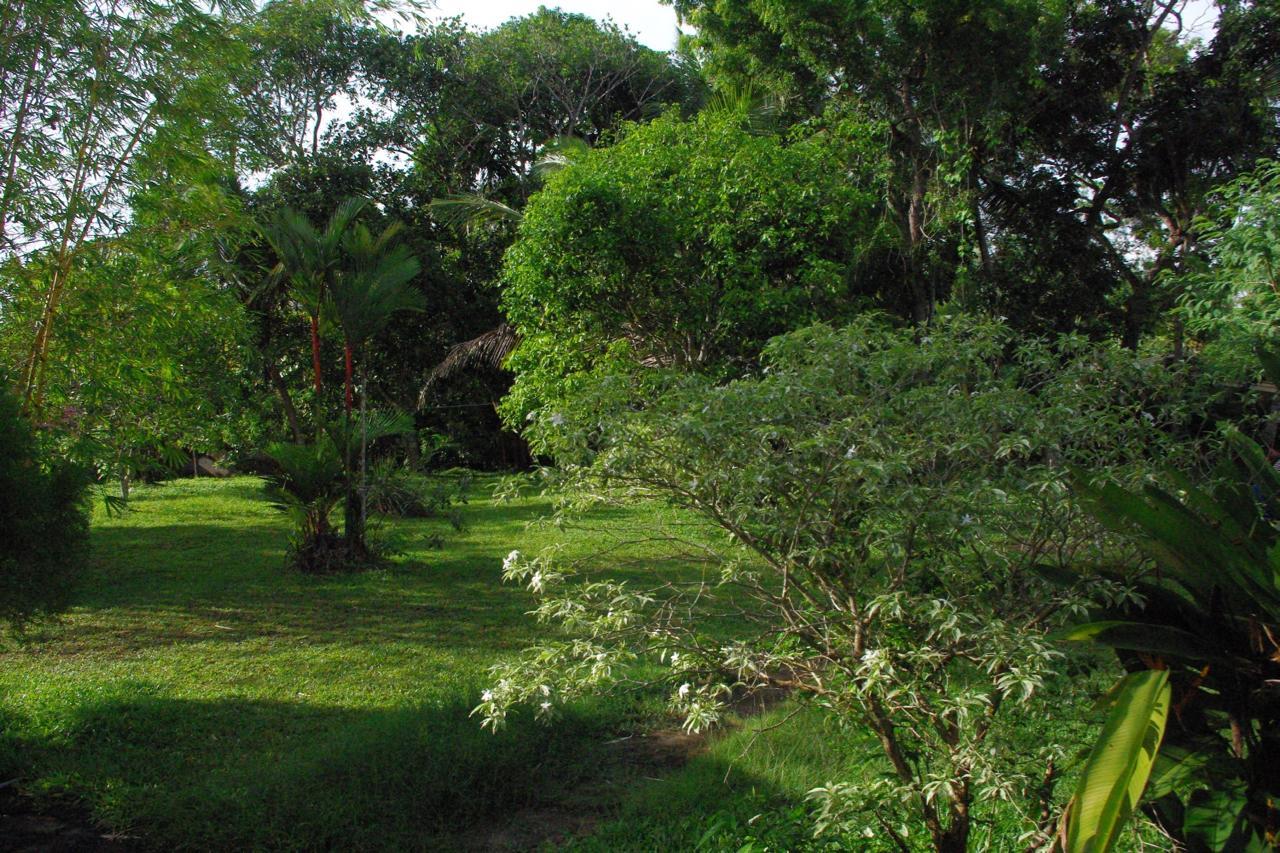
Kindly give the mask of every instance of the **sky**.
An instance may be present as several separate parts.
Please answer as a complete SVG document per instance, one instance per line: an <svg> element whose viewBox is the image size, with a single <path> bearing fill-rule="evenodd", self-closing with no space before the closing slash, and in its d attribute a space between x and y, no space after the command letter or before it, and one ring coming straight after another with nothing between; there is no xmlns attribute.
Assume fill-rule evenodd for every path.
<svg viewBox="0 0 1280 853"><path fill-rule="evenodd" d="M462 15L470 25L483 29L492 28L513 17L529 14L542 5L559 8L565 11L582 13L600 20L611 17L614 22L629 29L641 43L660 51L675 49L677 26L675 10L654 0L542 0L436 0L436 8L429 16L438 18ZM1207 41L1212 35L1217 15L1213 0L1188 0L1183 17L1186 29Z"/></svg>
<svg viewBox="0 0 1280 853"><path fill-rule="evenodd" d="M435 9L428 13L430 17L436 18L462 15L468 24L476 28L489 29L513 17L529 14L543 5L569 12L582 13L599 20L611 17L615 23L630 30L640 43L657 50L666 51L674 49L676 42L676 16L673 9L654 0L436 0Z"/></svg>

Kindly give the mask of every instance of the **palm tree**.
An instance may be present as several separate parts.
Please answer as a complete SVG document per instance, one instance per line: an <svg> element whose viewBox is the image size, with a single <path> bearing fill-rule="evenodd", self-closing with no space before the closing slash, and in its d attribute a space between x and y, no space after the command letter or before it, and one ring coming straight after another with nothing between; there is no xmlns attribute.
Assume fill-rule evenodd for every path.
<svg viewBox="0 0 1280 853"><path fill-rule="evenodd" d="M354 220L369 202L366 198L350 198L338 206L323 230L319 230L305 217L290 208L281 209L271 221L260 229L278 255L279 261L274 271L277 278L287 281L291 296L303 307L310 319L314 391L318 396L322 389L320 342L320 318L342 261L343 241Z"/></svg>
<svg viewBox="0 0 1280 853"><path fill-rule="evenodd" d="M419 262L405 246L393 244L403 227L395 222L376 236L361 223L347 229L341 241L342 262L329 285L330 303L343 336L344 350L344 405L346 430L345 455L350 472L350 430L354 391L354 364L367 342L385 327L394 313L403 310L423 310L426 306L421 292L410 285L421 269ZM347 546L354 551L362 550L366 511L367 395L365 391L364 363L361 358L361 421L359 502L349 486L346 514Z"/></svg>

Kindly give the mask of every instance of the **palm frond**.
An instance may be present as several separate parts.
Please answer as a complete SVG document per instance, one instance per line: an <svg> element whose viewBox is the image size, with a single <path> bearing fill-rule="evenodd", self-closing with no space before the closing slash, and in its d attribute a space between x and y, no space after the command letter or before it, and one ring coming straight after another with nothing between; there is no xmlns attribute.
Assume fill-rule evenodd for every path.
<svg viewBox="0 0 1280 853"><path fill-rule="evenodd" d="M472 339L453 346L442 361L429 373L419 395L419 409L425 406L427 394L435 383L449 378L461 372L480 367L501 368L520 341L520 336L515 327L507 323L501 323L496 327Z"/></svg>
<svg viewBox="0 0 1280 853"><path fill-rule="evenodd" d="M749 83L729 85L715 91L708 99L702 110L707 113L727 115L741 118L747 132L757 135L771 135L777 133L783 108L783 102L775 95L758 91Z"/></svg>
<svg viewBox="0 0 1280 853"><path fill-rule="evenodd" d="M327 427L329 440L342 452L358 453L361 441L371 443L390 436L412 434L417 430L413 417L406 412L372 410L363 415L363 422L359 419L352 419L349 423L343 419L332 423Z"/></svg>
<svg viewBox="0 0 1280 853"><path fill-rule="evenodd" d="M420 272L421 266L416 257L404 246L387 247L386 233L376 238L362 225L357 225L349 231L343 245L348 261L348 267L335 276L330 293L331 302L345 336L355 346L361 346L384 328L394 312L406 310L425 310L425 300L420 291L410 285Z"/></svg>
<svg viewBox="0 0 1280 853"><path fill-rule="evenodd" d="M579 137L568 135L557 137L546 144L538 160L532 169L535 175L543 178L560 170L583 158L591 149L589 144Z"/></svg>
<svg viewBox="0 0 1280 853"><path fill-rule="evenodd" d="M524 216L521 212L505 204L473 194L458 194L432 200L429 206L437 220L443 224L462 227L468 229L508 224L518 224Z"/></svg>
<svg viewBox="0 0 1280 853"><path fill-rule="evenodd" d="M367 198L357 197L351 197L340 203L331 216L323 236L325 246L331 251L339 245L355 219L370 203Z"/></svg>

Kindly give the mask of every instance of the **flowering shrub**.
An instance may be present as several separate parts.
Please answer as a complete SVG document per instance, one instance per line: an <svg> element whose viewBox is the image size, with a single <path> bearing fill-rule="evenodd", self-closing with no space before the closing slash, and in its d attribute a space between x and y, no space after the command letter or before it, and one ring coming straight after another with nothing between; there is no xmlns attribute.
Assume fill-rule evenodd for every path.
<svg viewBox="0 0 1280 853"><path fill-rule="evenodd" d="M1076 339L1016 346L1009 330L995 322L943 317L922 340L876 315L841 329L815 327L775 339L766 350L764 375L719 385L700 377L667 375L653 400L636 400L628 376L604 379L579 393L562 411L536 421L530 433L539 450L555 456L579 499L604 502L658 499L683 509L668 531L647 531L709 567L702 582L658 584L647 590L608 577L583 577L555 552L507 555L503 575L535 592L538 616L562 632L500 670L476 712L495 728L515 703L530 703L547 716L568 698L606 687L640 659L663 663L672 707L693 731L715 724L735 696L765 686L786 688L875 733L887 770L878 783L855 788L837 783L814 792L824 827L881 834L906 848L899 827L921 828L939 850L965 850L975 801L998 797L1024 806L1028 839L1051 829L1039 821L1054 781L1043 773L1068 746L1046 742L1037 755L999 748L1001 714L1008 707L1033 703L1060 660L1045 633L1065 616L1099 600L1124 601L1130 591L1116 582L1095 581L1086 588L1050 588L1035 571L1128 558L1078 507L1064 481L1067 465L1126 482L1143 476L1147 454L1165 456L1182 413L1173 405L1175 376L1114 349L1094 347Z"/></svg>

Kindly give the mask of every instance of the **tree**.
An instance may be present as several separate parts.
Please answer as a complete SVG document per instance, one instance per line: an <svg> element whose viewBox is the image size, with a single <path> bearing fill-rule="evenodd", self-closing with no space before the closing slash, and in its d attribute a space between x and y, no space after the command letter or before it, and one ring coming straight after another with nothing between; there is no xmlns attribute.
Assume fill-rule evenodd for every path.
<svg viewBox="0 0 1280 853"><path fill-rule="evenodd" d="M377 125L383 135L380 143L415 158L423 177L443 188L436 196L462 192L482 192L509 203L523 200L522 187L546 143L569 135L592 143L623 121L639 121L657 115L665 105L689 103L698 87L697 77L661 53L639 45L631 35L611 24L601 24L586 16L542 8L534 14L512 20L488 33L472 34L445 23L429 33L385 50L375 60L375 76L381 83L381 99L392 105L391 115Z"/></svg>
<svg viewBox="0 0 1280 853"><path fill-rule="evenodd" d="M367 423L367 380L361 380L361 433L359 447L359 488L355 489L350 456L351 417L353 405L353 361L373 337L383 330L396 312L423 309L425 304L422 294L411 286L421 267L405 246L392 243L402 228L398 225L387 226L376 238L364 224L356 224L343 236L342 247L344 257L341 271L334 279L331 292L334 313L343 336L345 375L344 410L348 439L345 443L348 483L345 536L348 548L358 552L364 550L364 531L366 519Z"/></svg>
<svg viewBox="0 0 1280 853"><path fill-rule="evenodd" d="M135 163L147 149L164 149L171 158L182 159L188 134L172 131L218 113L219 63L235 65L235 53L226 40L226 17L187 1L123 3L74 2L20 2L7 4L0 19L0 33L5 45L0 92L0 121L5 122L3 184L0 188L0 250L11 258L37 253L51 257L41 281L43 308L33 324L17 380L24 407L38 414L43 407L48 354L56 318L72 283L78 253L92 241L119 225L125 218L123 202L131 190Z"/></svg>
<svg viewBox="0 0 1280 853"><path fill-rule="evenodd" d="M949 0L813 0L799 3L782 0L673 0L678 13L696 29L684 47L704 62L714 84L763 84L818 113L829 103L851 102L884 125L890 168L884 197L899 240L899 283L908 293L911 316L919 325L928 322L935 304L946 297L957 262L946 249L946 238L969 218L984 259L989 253L980 212L964 194L974 188L973 171L986 147L997 145L1032 90L1036 71L1047 58L1061 25L1061 4L1011 0L956 3Z"/></svg>
<svg viewBox="0 0 1280 853"><path fill-rule="evenodd" d="M1075 268L1082 293L1064 295L1096 316L1110 314L1121 338L1130 348L1161 324L1177 292L1166 289L1160 283L1189 264L1195 266L1200 242L1195 222L1205 211L1206 195L1213 188L1252 167L1254 159L1274 151L1280 135L1275 99L1272 97L1273 59L1278 46L1274 12L1268 3L1220 3L1217 32L1207 44L1196 44L1182 27L1188 7L1182 0L1128 0L1128 2L1077 2L1070 5L1063 47L1046 63L1040 97L1028 103L1017 131L1001 151L995 151L982 175L985 201L997 231L1045 242L1043 235L1062 235L1040 264L1019 264L1012 275L1036 286L1009 281L995 300L1002 314L1027 298L1016 290L1038 289L1038 283ZM1175 316L1170 332L1175 354L1182 355L1182 332Z"/></svg>
<svg viewBox="0 0 1280 853"><path fill-rule="evenodd" d="M318 230L304 216L288 208L278 211L272 221L261 228L280 260L274 274L279 281L287 282L289 295L303 308L309 319L314 393L318 398L323 388L320 337L321 314L331 295L334 280L338 275L342 257L343 241L355 218L368 203L367 199L351 198L342 202L333 212L323 230Z"/></svg>
<svg viewBox="0 0 1280 853"><path fill-rule="evenodd" d="M318 155L327 112L334 109L339 96L355 96L354 80L358 59L355 51L358 24L344 7L314 2L270 2L245 27L242 36L250 46L251 57L236 92L244 107L247 129L243 136L243 143L261 164L277 167Z"/></svg>
<svg viewBox="0 0 1280 853"><path fill-rule="evenodd" d="M1271 86L1279 29L1270 3L1221 3L1217 32L1206 46L1194 43L1182 26L1187 0L1065 0L1061 3L838 0L799 3L770 0L673 0L676 10L697 29L685 44L717 85L748 79L786 95L791 115L813 115L837 103L868 112L888 124L887 145L894 168L886 194L903 250L897 277L912 297L917 322L954 289L966 305L987 307L1033 330L1085 327L1098 334L1115 331L1130 348L1160 323L1169 300L1156 282L1196 252L1195 218L1203 211L1203 193L1275 150L1280 125ZM1174 349L1180 352L1180 332L1173 328Z"/></svg>
<svg viewBox="0 0 1280 853"><path fill-rule="evenodd" d="M97 469L100 476L120 483L122 497L139 473L190 468L192 452L217 454L257 438L261 403L245 380L250 358L247 315L223 276L219 245L245 228L237 201L202 179L187 185L189 172L176 182L151 172L148 189L136 191L129 199L132 222L118 234L83 245L71 270L77 284L76 296L60 308L58 336L50 340L44 383L45 414L36 424L58 424L59 450ZM46 251L0 266L0 352L9 363L20 363L45 304L38 283L58 264L57 256Z"/></svg>
<svg viewBox="0 0 1280 853"><path fill-rule="evenodd" d="M1180 315L1185 318L1188 332L1239 366L1249 366L1258 347L1274 348L1280 321L1280 242L1280 163L1266 160L1255 169L1207 195L1205 216L1194 224L1205 263L1188 267L1180 277L1170 279L1180 298Z"/></svg>
<svg viewBox="0 0 1280 853"><path fill-rule="evenodd" d="M503 308L523 340L509 361L518 378L503 407L510 423L522 423L527 414L555 400L560 390L598 365L623 356L638 363L713 372L733 372L751 366L768 337L816 319L845 316L859 305L859 261L881 249L876 185L881 173L874 143L863 127L845 126L789 140L750 132L740 117L719 114L687 122L674 115L631 128L616 146L593 150L552 176L525 210L518 237L505 259Z"/></svg>
<svg viewBox="0 0 1280 853"><path fill-rule="evenodd" d="M1124 598L1123 586L1104 583L1059 593L1035 576L1032 566L1125 559L1071 498L1065 465L1086 463L1101 475L1131 482L1147 470L1147 453L1168 441L1165 431L1180 416L1157 399L1170 374L1110 348L1094 348L1077 338L1015 346L1009 329L993 322L942 316L918 343L916 328L869 314L838 330L818 326L779 337L768 345L761 374L725 383L697 374L652 371L644 384L623 373L581 383L556 411L540 413L528 427L537 449L558 459L576 506L653 500L688 512L655 515L640 534L655 559L651 582L625 582L589 574L555 552L509 555L504 574L538 596L537 617L559 629L515 662L498 666L476 713L497 726L514 704L531 703L545 717L573 698L635 676L634 661L660 666L655 677L692 730L710 725L741 690L781 686L819 705L836 720L872 734L883 752L884 779L868 784L832 784L817 792L824 824L887 837L900 849L913 849L919 832L939 851L966 851L972 829L1002 797L1025 804L1024 830L1044 842L1053 834L1052 787L1070 744L1046 743L1035 755L1002 744L1008 714L1034 713L1034 698L1060 665L1046 632L1094 596ZM701 580L668 578L659 566L664 557L705 567ZM711 625L734 626L728 637ZM909 825L911 845L898 832Z"/></svg>

